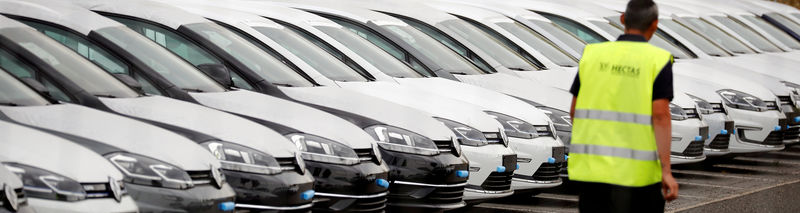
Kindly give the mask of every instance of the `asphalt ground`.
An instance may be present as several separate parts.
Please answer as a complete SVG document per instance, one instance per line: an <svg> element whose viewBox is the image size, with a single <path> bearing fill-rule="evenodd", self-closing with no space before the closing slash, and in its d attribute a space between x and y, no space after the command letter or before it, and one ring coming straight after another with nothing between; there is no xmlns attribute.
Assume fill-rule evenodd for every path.
<svg viewBox="0 0 800 213"><path fill-rule="evenodd" d="M666 204L666 212L800 212L800 145L795 145L780 151L713 158L700 163L687 165L673 165L673 174L680 184L679 199ZM578 197L574 186L568 181L557 188L542 190L539 194L504 198L457 210L465 212L577 212Z"/></svg>

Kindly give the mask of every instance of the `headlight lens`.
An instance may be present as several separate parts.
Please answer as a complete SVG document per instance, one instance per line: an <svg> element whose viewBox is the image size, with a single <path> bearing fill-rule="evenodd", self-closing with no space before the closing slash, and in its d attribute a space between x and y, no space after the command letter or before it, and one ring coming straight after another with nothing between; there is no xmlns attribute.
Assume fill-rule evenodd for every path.
<svg viewBox="0 0 800 213"><path fill-rule="evenodd" d="M687 94L690 98L692 98L695 103L696 103L696 107L699 113L702 114L707 115L705 114L710 114L714 113L714 111L713 107L710 103L705 100L698 97Z"/></svg>
<svg viewBox="0 0 800 213"><path fill-rule="evenodd" d="M222 169L243 172L262 174L276 174L282 171L280 165L276 159L270 155L254 149L228 142L216 141L211 142L202 143L202 146L207 148L221 163ZM288 170L295 169L293 168L289 168Z"/></svg>
<svg viewBox="0 0 800 213"><path fill-rule="evenodd" d="M119 152L106 155L106 158L110 160L116 167L122 171L125 176L124 180L129 183L143 185L179 189L185 189L193 187L191 179L187 172L173 165L151 158L129 153L121 153Z"/></svg>
<svg viewBox="0 0 800 213"><path fill-rule="evenodd" d="M800 109L800 85L794 83L783 81L781 82L789 88L791 98L794 102L795 107L799 107Z"/></svg>
<svg viewBox="0 0 800 213"><path fill-rule="evenodd" d="M32 197L55 200L71 201L86 200L87 195L80 183L67 177L42 169L36 167L15 163L3 163L4 166L10 171L16 174L23 181L25 193L29 196Z"/></svg>
<svg viewBox="0 0 800 213"><path fill-rule="evenodd" d="M681 107L674 104L670 104L669 106L670 106L671 119L674 120L685 120L689 117Z"/></svg>
<svg viewBox="0 0 800 213"><path fill-rule="evenodd" d="M287 136L297 147L301 151L301 155L303 159L310 161L338 164L351 165L358 164L360 161L355 151L351 148L338 142L317 136L308 134L291 134Z"/></svg>
<svg viewBox="0 0 800 213"><path fill-rule="evenodd" d="M476 146L483 146L489 144L488 140L486 138L482 132L466 125L453 121L447 119L439 118L435 118L451 129L457 137L461 145Z"/></svg>
<svg viewBox="0 0 800 213"><path fill-rule="evenodd" d="M438 148L432 140L423 136L406 130L391 126L381 125L366 127L365 131L371 135L376 140L378 145L384 149L398 152L409 153L424 155L434 155L439 154Z"/></svg>
<svg viewBox="0 0 800 213"><path fill-rule="evenodd" d="M538 108L544 112L552 121L557 131L571 132L572 125L571 120L569 113L564 111L549 107L541 106L536 108Z"/></svg>
<svg viewBox="0 0 800 213"><path fill-rule="evenodd" d="M529 123L513 117L500 113L488 111L486 113L495 118L499 122L501 123L504 129L507 136L512 137L530 139L538 136L536 129L533 125Z"/></svg>
<svg viewBox="0 0 800 213"><path fill-rule="evenodd" d="M749 94L734 90L728 89L716 91L723 99L724 103L728 106L734 108L755 111L767 111L767 106L765 102L759 98L756 97Z"/></svg>

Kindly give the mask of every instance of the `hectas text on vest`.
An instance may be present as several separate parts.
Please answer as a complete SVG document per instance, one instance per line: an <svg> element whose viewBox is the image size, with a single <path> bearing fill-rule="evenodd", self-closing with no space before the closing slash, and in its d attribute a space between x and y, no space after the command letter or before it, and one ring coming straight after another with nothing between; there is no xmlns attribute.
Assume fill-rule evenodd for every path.
<svg viewBox="0 0 800 213"><path fill-rule="evenodd" d="M631 77L635 77L639 76L641 70L637 67L630 66L626 65L622 65L605 63L600 63L600 67L599 71L602 72L610 71L611 74L620 76Z"/></svg>

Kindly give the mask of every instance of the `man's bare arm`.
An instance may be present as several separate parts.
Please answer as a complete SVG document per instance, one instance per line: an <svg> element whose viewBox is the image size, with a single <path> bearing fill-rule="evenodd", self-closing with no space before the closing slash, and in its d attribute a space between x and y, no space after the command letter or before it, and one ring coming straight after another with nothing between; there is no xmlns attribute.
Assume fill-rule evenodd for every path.
<svg viewBox="0 0 800 213"><path fill-rule="evenodd" d="M653 106L652 119L658 151L658 155L661 162L662 172L662 187L664 194L666 200L670 201L676 199L678 195L678 185L671 173L670 157L671 137L671 116L669 108L669 100L664 99L653 100Z"/></svg>
<svg viewBox="0 0 800 213"><path fill-rule="evenodd" d="M571 121L569 122L574 123L574 120L573 119L575 110L576 100L577 97L573 96L570 109L570 117Z"/></svg>

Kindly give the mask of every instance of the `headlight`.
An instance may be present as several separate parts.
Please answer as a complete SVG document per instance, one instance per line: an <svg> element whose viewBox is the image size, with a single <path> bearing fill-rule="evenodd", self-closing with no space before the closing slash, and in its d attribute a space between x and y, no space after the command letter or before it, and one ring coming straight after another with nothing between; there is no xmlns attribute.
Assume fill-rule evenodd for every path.
<svg viewBox="0 0 800 213"><path fill-rule="evenodd" d="M705 114L710 114L714 113L714 111L713 107L710 103L703 99L687 94L690 98L692 98L695 103L696 103L696 107L699 113L702 114L707 115Z"/></svg>
<svg viewBox="0 0 800 213"><path fill-rule="evenodd" d="M262 174L276 174L281 172L282 170L277 160L272 156L257 150L228 142L216 141L211 142L206 142L201 145L206 148L220 161L222 169L243 172ZM286 170L291 170L295 168L290 168Z"/></svg>
<svg viewBox="0 0 800 213"><path fill-rule="evenodd" d="M534 138L538 136L536 129L533 125L529 123L513 117L503 114L495 112L487 111L486 113L495 118L499 122L501 123L504 129L507 136L512 137L529 139Z"/></svg>
<svg viewBox="0 0 800 213"><path fill-rule="evenodd" d="M544 112L552 121L557 131L571 132L572 125L571 120L569 113L564 111L549 107L541 106L536 108L538 108Z"/></svg>
<svg viewBox="0 0 800 213"><path fill-rule="evenodd" d="M409 153L424 155L435 155L440 153L435 143L430 139L421 135L402 129L396 127L383 125L377 125L365 128L365 131L371 135L377 142L380 147L384 149L398 152Z"/></svg>
<svg viewBox="0 0 800 213"><path fill-rule="evenodd" d="M489 143L483 132L482 132L466 125L453 121L447 119L439 118L435 118L451 129L457 137L461 145L474 146L481 146L488 145Z"/></svg>
<svg viewBox="0 0 800 213"><path fill-rule="evenodd" d="M287 136L297 147L301 151L301 155L304 160L328 163L350 165L358 164L360 161L357 154L352 148L338 142L317 136L308 134L291 134Z"/></svg>
<svg viewBox="0 0 800 213"><path fill-rule="evenodd" d="M17 175L23 181L25 193L29 196L32 197L55 200L72 201L84 200L87 196L87 194L80 183L67 177L42 169L36 167L15 163L3 163L6 168Z"/></svg>
<svg viewBox="0 0 800 213"><path fill-rule="evenodd" d="M679 106L670 103L670 107L671 119L680 121L681 120L685 120L689 117L688 116L683 109Z"/></svg>
<svg viewBox="0 0 800 213"><path fill-rule="evenodd" d="M799 107L800 109L800 85L794 83L783 81L782 82L783 84L789 88L790 94L790 96L794 102L795 107Z"/></svg>
<svg viewBox="0 0 800 213"><path fill-rule="evenodd" d="M767 111L767 106L765 102L759 98L756 97L749 94L734 90L728 89L724 89L716 92L723 98L724 103L728 106L734 108L755 111Z"/></svg>
<svg viewBox="0 0 800 213"><path fill-rule="evenodd" d="M193 187L191 179L187 172L177 167L167 163L147 157L129 153L121 153L119 152L106 155L106 158L110 160L116 167L122 171L125 176L124 180L129 183L143 185L179 189L185 189Z"/></svg>

